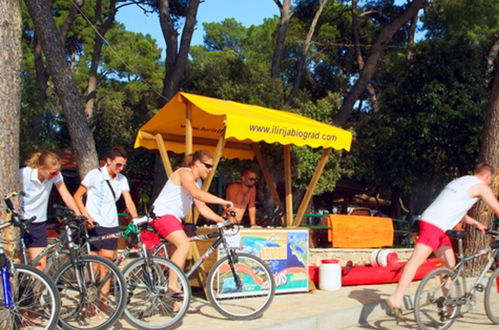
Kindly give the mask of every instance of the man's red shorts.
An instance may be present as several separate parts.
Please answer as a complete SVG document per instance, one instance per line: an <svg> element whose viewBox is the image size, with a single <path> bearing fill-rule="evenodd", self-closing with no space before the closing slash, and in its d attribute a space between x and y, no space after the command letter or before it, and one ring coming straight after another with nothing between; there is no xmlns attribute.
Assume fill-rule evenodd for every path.
<svg viewBox="0 0 499 330"><path fill-rule="evenodd" d="M174 232L179 230L183 230L183 227L181 221L176 217L172 215L165 215L160 217L159 217L154 220L150 223L153 228L164 238L165 238L170 234Z"/></svg>
<svg viewBox="0 0 499 330"><path fill-rule="evenodd" d="M435 251L439 249L439 248L443 246L447 246L452 247L451 241L447 234L441 229L432 224L426 222L419 219L419 236L416 243L420 243L430 247Z"/></svg>

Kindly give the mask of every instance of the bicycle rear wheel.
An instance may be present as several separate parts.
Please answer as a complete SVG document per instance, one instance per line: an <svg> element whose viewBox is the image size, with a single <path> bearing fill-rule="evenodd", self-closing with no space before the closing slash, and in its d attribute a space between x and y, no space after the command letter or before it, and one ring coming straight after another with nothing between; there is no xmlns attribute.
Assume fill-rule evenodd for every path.
<svg viewBox="0 0 499 330"><path fill-rule="evenodd" d="M190 287L187 279L184 273L172 262L166 259L158 257L152 257L149 259L139 259L129 264L123 272L127 284L128 292L128 301L124 313L125 318L134 326L139 329L164 329L172 327L182 320L188 308L191 295ZM173 275L177 276L177 286L176 284L175 294L167 292L168 284L168 278Z"/></svg>
<svg viewBox="0 0 499 330"><path fill-rule="evenodd" d="M231 266L228 256L223 257L213 266L208 275L207 282L207 288L208 298L218 312L231 319L249 320L259 317L270 305L273 299L275 292L275 283L273 275L270 269L263 260L255 256L244 253L237 253L237 262ZM235 274L231 271L233 265ZM240 286L236 283L240 281Z"/></svg>
<svg viewBox="0 0 499 330"><path fill-rule="evenodd" d="M454 278L455 272L446 268L440 268L432 271L423 278L416 292L414 304L415 308L414 311L417 324L420 329L438 329L442 330L450 327L458 316L462 305L458 301L462 296L461 284L458 278Z"/></svg>
<svg viewBox="0 0 499 330"><path fill-rule="evenodd" d="M9 282L10 292L13 306L9 307L5 306L3 302L0 305L0 329L17 329L24 328L29 329L33 328L48 329L54 329L59 316L60 302L58 292L52 281L42 272L33 267L26 265L14 264ZM0 284L0 295L3 301L6 296L7 292L4 292L4 286Z"/></svg>
<svg viewBox="0 0 499 330"><path fill-rule="evenodd" d="M127 299L126 283L119 269L110 261L99 256L87 256L80 256L77 262L71 261L63 265L57 272L54 279L61 298L62 305L59 325L65 329L106 329L113 325L121 316Z"/></svg>
<svg viewBox="0 0 499 330"><path fill-rule="evenodd" d="M486 313L489 319L495 324L499 324L499 268L496 268L489 279L485 290L484 297L484 302Z"/></svg>

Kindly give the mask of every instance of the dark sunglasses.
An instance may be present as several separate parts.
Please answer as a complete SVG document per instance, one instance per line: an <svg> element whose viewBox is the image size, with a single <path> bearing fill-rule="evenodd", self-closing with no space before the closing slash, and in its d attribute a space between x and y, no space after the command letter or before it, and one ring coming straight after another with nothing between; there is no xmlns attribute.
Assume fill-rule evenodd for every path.
<svg viewBox="0 0 499 330"><path fill-rule="evenodd" d="M59 174L59 170L57 171L47 173L50 175L48 176L55 176Z"/></svg>
<svg viewBox="0 0 499 330"><path fill-rule="evenodd" d="M116 163L115 166L118 167L125 167L128 165L124 163Z"/></svg>
<svg viewBox="0 0 499 330"><path fill-rule="evenodd" d="M204 166L208 169L209 169L213 168L213 164L209 164L209 163L202 162Z"/></svg>
<svg viewBox="0 0 499 330"><path fill-rule="evenodd" d="M249 182L250 181L256 182L257 180L257 178L248 178Z"/></svg>

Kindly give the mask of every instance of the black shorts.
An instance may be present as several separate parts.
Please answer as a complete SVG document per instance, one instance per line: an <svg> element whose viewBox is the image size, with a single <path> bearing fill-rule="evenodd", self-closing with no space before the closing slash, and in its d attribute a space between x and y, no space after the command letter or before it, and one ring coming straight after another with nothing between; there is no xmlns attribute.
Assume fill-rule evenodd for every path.
<svg viewBox="0 0 499 330"><path fill-rule="evenodd" d="M111 239L107 239L94 242L90 242L91 251L100 251L101 249L110 250L117 250L118 244L118 239L113 238ZM118 232L118 227L98 227L93 228L89 230L89 236L91 237L102 236L108 234L113 234Z"/></svg>
<svg viewBox="0 0 499 330"><path fill-rule="evenodd" d="M33 248L46 247L48 243L47 238L47 224L44 220L44 222L32 223L28 226L28 230L24 233L23 238L25 244L27 248Z"/></svg>

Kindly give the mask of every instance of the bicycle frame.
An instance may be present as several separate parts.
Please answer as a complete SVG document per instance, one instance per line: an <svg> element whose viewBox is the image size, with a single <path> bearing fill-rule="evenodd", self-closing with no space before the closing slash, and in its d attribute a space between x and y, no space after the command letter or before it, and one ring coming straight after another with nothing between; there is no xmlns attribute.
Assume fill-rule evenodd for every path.
<svg viewBox="0 0 499 330"><path fill-rule="evenodd" d="M453 282L459 278L460 278L463 286L463 295L458 298L457 304L464 305L468 303L475 295L476 291L483 291L483 285L481 284L485 277L488 271L494 263L496 258L499 254L499 242L496 242L490 246L480 250L470 255L464 256L462 250L463 252L463 244L462 239L458 239L459 256L458 257L459 261L456 266L452 269L455 275L453 276L452 281ZM468 292L466 285L465 267L467 262L479 257L491 253L489 252L493 252L486 264L483 268L480 274L474 282L470 290Z"/></svg>
<svg viewBox="0 0 499 330"><path fill-rule="evenodd" d="M186 274L187 278L190 278L194 273L201 265L204 261L208 259L211 254L222 244L224 248L225 252L229 259L230 267L238 288L240 288L242 285L241 279L237 275L234 265L237 261L237 254L234 253L234 249L231 249L228 244L223 232L225 224L223 223L217 223L218 232L217 232L189 237L189 241L195 241L206 240L212 238L217 238L217 239L194 264L191 268Z"/></svg>
<svg viewBox="0 0 499 330"><path fill-rule="evenodd" d="M10 261L7 256L4 249L3 244L3 239L0 239L0 271L2 283L3 295L3 305L10 309L14 307L11 293L10 276ZM0 226L0 231L7 227L11 225L10 223L5 223Z"/></svg>

